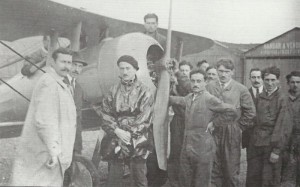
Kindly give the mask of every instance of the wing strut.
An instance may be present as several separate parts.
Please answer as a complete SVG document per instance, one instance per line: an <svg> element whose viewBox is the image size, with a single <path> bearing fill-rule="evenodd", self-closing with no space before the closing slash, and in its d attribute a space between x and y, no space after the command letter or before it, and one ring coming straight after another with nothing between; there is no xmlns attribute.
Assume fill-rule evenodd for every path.
<svg viewBox="0 0 300 187"><path fill-rule="evenodd" d="M13 90L24 98L28 101L30 102L30 100L25 96L14 88L9 84L7 82L0 78L0 82L1 81Z"/></svg>
<svg viewBox="0 0 300 187"><path fill-rule="evenodd" d="M41 71L44 73L46 72L35 64L33 63L22 55L6 44L0 40L0 42L1 44L9 49L19 56L23 59L25 60ZM0 77L0 81L7 85L7 86L13 90L25 99L30 102L30 100L17 90L8 83L2 79Z"/></svg>
<svg viewBox="0 0 300 187"><path fill-rule="evenodd" d="M34 66L38 69L42 71L44 73L46 72L35 64L33 63L22 55L6 44L0 40L0 43L6 47L19 56L23 59L25 60Z"/></svg>

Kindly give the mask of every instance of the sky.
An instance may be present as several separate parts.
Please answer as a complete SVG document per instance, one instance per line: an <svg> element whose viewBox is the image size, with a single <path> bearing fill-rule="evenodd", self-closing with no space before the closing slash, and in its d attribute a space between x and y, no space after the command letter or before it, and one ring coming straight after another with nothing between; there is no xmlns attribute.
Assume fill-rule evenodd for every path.
<svg viewBox="0 0 300 187"><path fill-rule="evenodd" d="M172 29L178 31L184 32L201 36L224 42L237 43L263 43L295 27L300 27L300 0L173 0L172 23ZM170 0L63 0L65 1L53 0L75 8L82 8L87 11L106 16L122 20L143 24L144 22L143 18L146 13L156 13L159 18L159 27L166 28L168 27L169 8Z"/></svg>

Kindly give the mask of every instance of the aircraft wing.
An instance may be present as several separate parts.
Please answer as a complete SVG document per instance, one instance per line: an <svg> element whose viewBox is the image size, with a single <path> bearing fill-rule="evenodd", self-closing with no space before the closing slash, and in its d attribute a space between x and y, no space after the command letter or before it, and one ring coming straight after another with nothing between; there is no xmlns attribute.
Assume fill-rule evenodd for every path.
<svg viewBox="0 0 300 187"><path fill-rule="evenodd" d="M58 31L61 35L68 35L75 24L81 21L86 25L83 26L88 26L89 24L94 25L99 28L99 27L104 26L104 21L101 16L74 8L47 0L38 0L40 1L32 0L0 0L0 20L1 26L0 39L2 40L11 41L26 37L40 35L52 29Z"/></svg>
<svg viewBox="0 0 300 187"><path fill-rule="evenodd" d="M58 32L60 37L64 37L69 38L74 27L80 22L82 22L82 33L86 34L88 40L87 43L87 48L98 45L102 35L108 28L109 30L110 37L117 37L127 33L138 32L143 32L144 28L142 24L139 24L115 19L99 15L50 1L46 0L0 0L0 40L9 41L13 41L21 38L40 35L47 32L52 29ZM175 31L173 31L172 36L171 57L175 57L179 51L180 43L183 43L183 47L182 56L189 54L196 53L206 50L212 47L214 43L213 40L203 37ZM26 79L20 81L16 81L20 88L19 91L24 91L29 97L33 87L24 87L24 81L31 81ZM18 112L18 115L23 119L26 113L26 108L15 107L12 107L13 112ZM105 84L101 86L101 91L103 92L107 91ZM164 29L160 29L159 32L165 35L167 31ZM4 98L3 91L0 98ZM13 99L19 98L19 95L12 98ZM20 102L27 102L24 99ZM13 101L8 99L7 99L4 101ZM115 50L118 47L114 47ZM29 85L35 85L27 83Z"/></svg>
<svg viewBox="0 0 300 187"><path fill-rule="evenodd" d="M114 19L75 8L47 0L0 0L0 21L1 25L0 32L0 40L11 41L26 37L40 35L52 29L56 30L61 37L68 37L72 29L78 22L82 22L82 32L86 34L89 46L98 44L102 32L109 28L109 33L111 37L115 37L132 32L144 32L144 25L115 19ZM197 53L209 48L214 44L213 40L203 37L176 31L173 31L172 38L171 57L175 57L179 49L179 42L183 41L183 48L182 55ZM159 32L166 36L167 31L166 29L160 29Z"/></svg>
<svg viewBox="0 0 300 187"><path fill-rule="evenodd" d="M214 41L211 39L200 36L190 34L177 31L172 31L171 48L171 57L175 57L179 49L179 41L183 41L183 47L182 56L189 54L199 53L200 52L206 50L210 48L214 45ZM106 17L104 17L104 19L106 23L109 28L109 32L112 37L114 37L128 33L140 31L144 31L144 26L141 24L124 21ZM163 34L165 37L167 34L167 29L159 29L159 33Z"/></svg>

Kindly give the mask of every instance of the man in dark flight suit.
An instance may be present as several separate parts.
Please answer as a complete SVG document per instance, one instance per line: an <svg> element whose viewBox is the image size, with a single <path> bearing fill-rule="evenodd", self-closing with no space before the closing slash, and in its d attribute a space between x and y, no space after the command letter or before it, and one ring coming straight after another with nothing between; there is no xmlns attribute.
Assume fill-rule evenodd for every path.
<svg viewBox="0 0 300 187"><path fill-rule="evenodd" d="M171 187L179 187L179 168L180 156L183 140L185 125L185 107L177 105L172 106L174 113L173 119L170 124L171 142L170 149L170 155L168 161L168 177ZM189 77L190 77L190 72L193 67L189 62L183 61L179 63L179 71L180 72L176 73L177 77L177 85L174 85L171 91L171 95L176 96L180 96L184 97L191 92L191 85Z"/></svg>

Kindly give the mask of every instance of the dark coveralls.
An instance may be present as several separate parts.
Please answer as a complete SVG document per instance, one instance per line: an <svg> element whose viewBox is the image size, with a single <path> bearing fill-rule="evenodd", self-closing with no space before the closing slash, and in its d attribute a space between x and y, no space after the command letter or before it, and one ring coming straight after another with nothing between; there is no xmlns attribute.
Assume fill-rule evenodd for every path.
<svg viewBox="0 0 300 187"><path fill-rule="evenodd" d="M171 96L170 99L170 103L173 105L180 105L186 107L185 114L185 124L184 139L181 153L180 162L180 183L182 187L206 187L210 186L211 180L211 173L215 152L215 144L212 135L206 131L208 123L219 117L215 116L220 113L224 113L224 115L236 117L236 112L235 108L231 105L223 103L217 98L206 91L204 91L196 95L190 94L185 97Z"/></svg>
<svg viewBox="0 0 300 187"><path fill-rule="evenodd" d="M266 92L261 93L258 98L257 103L257 117L256 121L250 141L250 144L248 148L249 155L251 159L248 160L248 171L247 186L259 187L263 186L266 187L272 186L276 187L280 186L281 175L282 155L282 151L285 147L287 138L291 128L291 117L287 105L287 98L283 95L279 89L275 91L275 92L268 96ZM280 156L278 162L274 163L270 163L270 156L273 151L275 153Z"/></svg>
<svg viewBox="0 0 300 187"><path fill-rule="evenodd" d="M170 140L170 155L168 161L168 177L171 187L178 187L179 185L179 169L180 155L183 141L185 125L185 106L175 105L172 106L174 113L174 115L172 120L170 124L170 135L171 133ZM177 77L177 80L178 84L174 86L173 90L171 91L171 95L178 96L185 96L191 92L191 86L189 78L179 73Z"/></svg>
<svg viewBox="0 0 300 187"><path fill-rule="evenodd" d="M213 167L212 176L212 186L239 187L240 158L241 154L241 130L244 130L252 126L255 113L255 107L253 101L249 92L247 88L243 85L232 79L229 85L225 89L221 88L219 81L212 81L207 85L207 89L210 93L226 103L234 105L238 112L238 118L233 123L225 125L217 125L214 131L213 136L216 143L216 156Z"/></svg>
<svg viewBox="0 0 300 187"><path fill-rule="evenodd" d="M291 112L292 117L293 121L293 125L291 137L288 145L288 149L286 150L288 158L287 165L283 170L282 177L282 182L285 184L289 184L290 187L295 186L299 187L300 185L300 95L296 96L296 97L289 94L289 100L288 105Z"/></svg>

